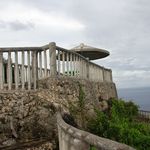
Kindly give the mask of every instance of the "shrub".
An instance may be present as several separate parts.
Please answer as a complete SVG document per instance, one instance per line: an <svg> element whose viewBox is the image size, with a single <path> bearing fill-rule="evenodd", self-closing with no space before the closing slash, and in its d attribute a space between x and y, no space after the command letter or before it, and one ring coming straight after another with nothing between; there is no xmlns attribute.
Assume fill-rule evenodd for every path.
<svg viewBox="0 0 150 150"><path fill-rule="evenodd" d="M99 110L95 110L96 112L96 117L89 121L88 127L89 131L99 136L106 137L104 138L109 138L113 140L127 144L134 147L139 150L149 150L150 146L150 125L145 123L137 122L135 118L137 117L138 113L138 106L136 105L132 102L125 102L122 100L116 100L114 99L109 101L110 109L109 108L108 112L100 112Z"/></svg>

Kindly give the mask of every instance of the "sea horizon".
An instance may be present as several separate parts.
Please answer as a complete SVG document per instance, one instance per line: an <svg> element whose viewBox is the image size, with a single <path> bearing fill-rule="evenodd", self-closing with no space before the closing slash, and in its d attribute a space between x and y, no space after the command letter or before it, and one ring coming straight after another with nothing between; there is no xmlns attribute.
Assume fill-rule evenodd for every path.
<svg viewBox="0 0 150 150"><path fill-rule="evenodd" d="M146 110L146 111L150 111L150 87L137 87L133 88L118 88L117 90L118 94L118 98L124 99L126 101L132 101L139 106L139 109Z"/></svg>

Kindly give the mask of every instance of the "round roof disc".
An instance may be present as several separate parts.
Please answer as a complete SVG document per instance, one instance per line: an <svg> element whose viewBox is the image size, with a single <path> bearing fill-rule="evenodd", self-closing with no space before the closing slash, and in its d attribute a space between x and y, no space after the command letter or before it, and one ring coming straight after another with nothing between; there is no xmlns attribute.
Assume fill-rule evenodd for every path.
<svg viewBox="0 0 150 150"><path fill-rule="evenodd" d="M94 60L104 58L108 56L109 56L110 53L106 50L92 47L90 46L84 45L82 42L80 45L73 48L70 50L74 51L87 58L89 58L89 60Z"/></svg>

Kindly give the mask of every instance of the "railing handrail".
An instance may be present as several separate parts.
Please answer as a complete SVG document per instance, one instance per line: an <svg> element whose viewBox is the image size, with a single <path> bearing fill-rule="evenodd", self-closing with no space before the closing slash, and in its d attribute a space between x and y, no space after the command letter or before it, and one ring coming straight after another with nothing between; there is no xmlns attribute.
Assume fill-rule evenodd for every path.
<svg viewBox="0 0 150 150"><path fill-rule="evenodd" d="M112 73L111 69L108 69L95 63L90 61L89 59L74 51L70 50L57 46L55 42L50 43L43 46L35 47L1 47L0 50L0 70L2 70L0 73L0 89L4 89L3 86L4 83L8 83L8 90L12 90L12 81L15 82L15 88L18 89L18 83L21 82L22 84L22 89L25 89L25 81L27 81L28 88L31 89L31 82L34 83L34 89L38 88L36 84L38 79L44 78L49 76L53 77L61 75L65 76L69 76L76 77L84 79L91 79L92 81L105 82L103 81L109 82L113 82L112 79ZM12 65L14 65L14 69L12 71ZM18 66L22 66L21 67L18 71ZM18 72L19 71L22 73L18 74ZM3 67L4 64L8 64L4 66Z"/></svg>
<svg viewBox="0 0 150 150"><path fill-rule="evenodd" d="M0 47L0 52L12 52L19 51L17 52L26 51L42 51L48 49L49 49L49 45L55 42L51 42L50 44L47 44L43 46L36 47L30 46L32 47ZM106 68L95 63L88 60L89 59L85 57L80 54L75 52L71 50L69 50L65 48L60 47L56 45L56 49L59 50L69 53L76 54L74 55L78 56L86 61L87 61L91 62L89 63L92 64L100 68L104 68L106 70L111 71L111 69L107 68Z"/></svg>
<svg viewBox="0 0 150 150"><path fill-rule="evenodd" d="M68 52L76 55L84 59L84 60L89 62L89 63L94 65L98 67L103 69L104 68L106 70L111 71L111 69L106 68L103 66L101 66L93 62L89 61L89 59L85 57L80 54L75 52L75 51L70 50L57 46L56 45L56 49L66 52Z"/></svg>
<svg viewBox="0 0 150 150"><path fill-rule="evenodd" d="M86 143L90 145L93 145L94 147L106 150L106 149L109 150L114 150L118 149L123 150L135 150L135 149L125 144L119 143L115 141L112 141L112 140L100 137L97 136L93 134L76 128L66 123L63 119L61 115L61 113L57 113L57 117L58 133L59 131L59 127L62 131L63 129L65 133L70 135L72 137L80 140L85 142ZM60 146L61 148L61 145Z"/></svg>
<svg viewBox="0 0 150 150"><path fill-rule="evenodd" d="M0 47L0 52L9 52L22 51L38 51L42 50L42 47L2 47L1 49Z"/></svg>

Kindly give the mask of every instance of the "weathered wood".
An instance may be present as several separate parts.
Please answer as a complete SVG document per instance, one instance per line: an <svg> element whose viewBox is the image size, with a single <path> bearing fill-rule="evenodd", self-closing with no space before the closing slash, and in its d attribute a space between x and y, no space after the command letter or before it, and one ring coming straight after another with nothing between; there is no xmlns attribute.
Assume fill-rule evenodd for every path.
<svg viewBox="0 0 150 150"><path fill-rule="evenodd" d="M27 80L28 84L28 90L32 89L31 88L31 70L30 66L31 68L30 63L30 51L27 52L28 62L28 82Z"/></svg>
<svg viewBox="0 0 150 150"><path fill-rule="evenodd" d="M50 76L52 77L56 77L56 72L57 74L56 69L57 69L56 62L56 44L55 43L51 43L49 44L50 54Z"/></svg>
<svg viewBox="0 0 150 150"><path fill-rule="evenodd" d="M22 90L24 90L25 86L24 88L25 84L25 76L24 63L24 59L25 55L23 50L22 52L22 66L21 70L22 70L21 74L21 78Z"/></svg>
<svg viewBox="0 0 150 150"><path fill-rule="evenodd" d="M2 91L3 87L3 54L4 53L0 52L0 88Z"/></svg>
<svg viewBox="0 0 150 150"><path fill-rule="evenodd" d="M12 86L11 88L12 84L12 77L11 64L11 52L9 50L8 55L8 62L7 75L8 89L9 90L11 90Z"/></svg>

